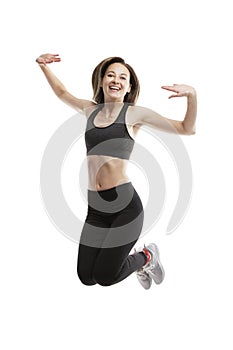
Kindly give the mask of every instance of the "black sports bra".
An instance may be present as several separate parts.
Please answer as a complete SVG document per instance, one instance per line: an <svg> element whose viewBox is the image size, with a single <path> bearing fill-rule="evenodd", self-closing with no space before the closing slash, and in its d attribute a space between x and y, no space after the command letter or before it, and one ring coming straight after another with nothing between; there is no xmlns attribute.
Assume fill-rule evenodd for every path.
<svg viewBox="0 0 233 350"><path fill-rule="evenodd" d="M115 122L111 124L106 127L96 127L94 124L94 119L99 111L103 108L104 104L99 105L94 112L92 112L87 121L85 136L85 140L87 151L87 155L102 155L115 157L123 159L129 159L134 146L134 139L130 136L126 126L125 119L126 111L129 104L125 103L124 104Z"/></svg>

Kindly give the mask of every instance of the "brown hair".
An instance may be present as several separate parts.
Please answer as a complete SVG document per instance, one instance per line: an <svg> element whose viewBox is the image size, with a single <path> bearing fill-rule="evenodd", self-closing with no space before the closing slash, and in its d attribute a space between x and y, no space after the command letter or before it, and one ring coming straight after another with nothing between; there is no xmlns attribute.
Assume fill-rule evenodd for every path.
<svg viewBox="0 0 233 350"><path fill-rule="evenodd" d="M126 61L120 57L111 57L106 59L105 59L98 64L95 68L92 74L92 85L94 94L93 99L96 103L101 104L99 103L104 103L104 96L103 91L101 86L102 80L105 74L107 69L111 64L116 63L120 63L126 67L129 70L130 74L130 80L131 88L130 92L126 94L124 98L124 102L135 104L138 98L140 87L139 81L135 72L131 66L124 62Z"/></svg>

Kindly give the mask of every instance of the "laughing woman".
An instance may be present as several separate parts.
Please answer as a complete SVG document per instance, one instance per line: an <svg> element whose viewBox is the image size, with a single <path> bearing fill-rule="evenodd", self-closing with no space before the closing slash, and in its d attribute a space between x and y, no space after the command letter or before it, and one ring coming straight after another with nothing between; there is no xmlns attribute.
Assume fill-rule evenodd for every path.
<svg viewBox="0 0 233 350"><path fill-rule="evenodd" d="M47 66L53 62L60 62L59 55L45 54L39 56L36 60L54 92L59 98L77 111L82 112L86 119L86 126L85 139L87 151L88 173L88 208L87 215L80 237L77 269L79 278L83 284L109 286L120 282L135 271L140 284L146 289L150 289L153 280L158 285L164 280L164 270L159 257L159 250L155 243L151 243L139 249L132 254L130 252L139 238L142 230L143 220L143 207L139 196L129 179L126 172L127 163L133 149L136 135L141 126L145 125L167 132L171 132L186 135L193 135L195 131L196 111L197 107L195 90L192 86L178 84L161 87L174 93L169 97L187 97L187 110L183 121L168 119L149 109L135 105L139 94L139 81L132 67L119 57L111 57L104 60L97 65L92 74L93 100L86 100L78 98L69 93L65 87Z"/></svg>

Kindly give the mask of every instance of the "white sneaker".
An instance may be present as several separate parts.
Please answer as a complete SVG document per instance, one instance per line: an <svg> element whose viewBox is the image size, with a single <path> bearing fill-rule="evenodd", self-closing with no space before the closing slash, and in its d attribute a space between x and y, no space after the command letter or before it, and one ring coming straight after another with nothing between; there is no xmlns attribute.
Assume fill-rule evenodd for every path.
<svg viewBox="0 0 233 350"><path fill-rule="evenodd" d="M150 244L143 249L146 250L150 253L151 257L150 261L144 266L143 267L144 272L148 274L154 281L156 284L160 284L164 280L165 274L164 268L163 267L160 261L159 252L159 250L156 244L152 243Z"/></svg>
<svg viewBox="0 0 233 350"><path fill-rule="evenodd" d="M143 271L143 268L140 269L136 271L137 278L140 284L141 284L144 289L149 289L151 287L152 283L152 279L147 272Z"/></svg>
<svg viewBox="0 0 233 350"><path fill-rule="evenodd" d="M146 290L150 288L152 284L152 279L147 272L144 271L144 266L136 271L136 275L139 282L142 286ZM137 251L134 247L134 250L135 254L138 253L143 252L144 248L143 247L139 247Z"/></svg>

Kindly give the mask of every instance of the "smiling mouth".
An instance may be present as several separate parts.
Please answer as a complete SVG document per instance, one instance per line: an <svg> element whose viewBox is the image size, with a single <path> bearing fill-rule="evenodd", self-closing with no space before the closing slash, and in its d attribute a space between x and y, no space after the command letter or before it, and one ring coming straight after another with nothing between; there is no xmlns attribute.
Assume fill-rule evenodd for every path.
<svg viewBox="0 0 233 350"><path fill-rule="evenodd" d="M116 92L120 91L120 88L115 86L111 86L108 88L112 91L116 91Z"/></svg>

